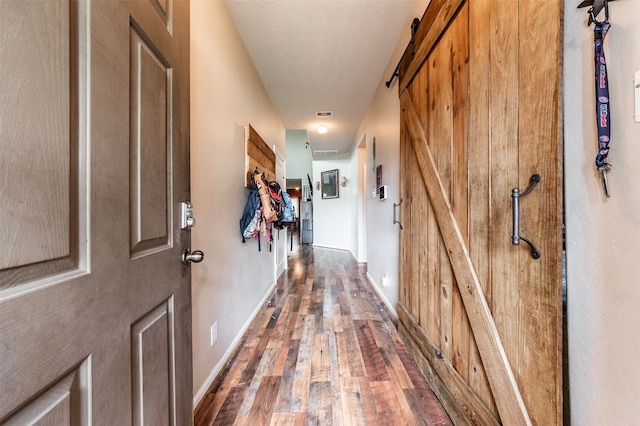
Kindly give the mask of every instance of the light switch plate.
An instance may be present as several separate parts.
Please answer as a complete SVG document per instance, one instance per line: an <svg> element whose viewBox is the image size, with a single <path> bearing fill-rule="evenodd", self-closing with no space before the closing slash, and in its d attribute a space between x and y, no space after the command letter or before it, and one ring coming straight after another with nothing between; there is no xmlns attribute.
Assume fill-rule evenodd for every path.
<svg viewBox="0 0 640 426"><path fill-rule="evenodd" d="M383 185L379 187L379 199L382 200L386 200L388 196L388 190L387 185Z"/></svg>
<svg viewBox="0 0 640 426"><path fill-rule="evenodd" d="M636 122L640 123L640 70L637 70L634 77L635 97L635 122Z"/></svg>

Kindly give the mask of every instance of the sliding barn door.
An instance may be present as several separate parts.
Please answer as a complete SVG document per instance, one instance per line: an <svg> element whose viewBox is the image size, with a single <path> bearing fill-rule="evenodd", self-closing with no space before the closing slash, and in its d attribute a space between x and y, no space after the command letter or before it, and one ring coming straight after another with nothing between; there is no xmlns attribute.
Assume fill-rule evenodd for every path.
<svg viewBox="0 0 640 426"><path fill-rule="evenodd" d="M401 183L402 205L400 319L400 331L456 424L552 425L561 423L561 241L561 178L559 100L561 37L561 1L499 0L432 0L415 35L413 50L402 61L399 87L401 103ZM542 256L535 260L526 244L512 245L512 188L526 189L533 174L539 174L542 180L531 193L520 199L520 233L538 247Z"/></svg>

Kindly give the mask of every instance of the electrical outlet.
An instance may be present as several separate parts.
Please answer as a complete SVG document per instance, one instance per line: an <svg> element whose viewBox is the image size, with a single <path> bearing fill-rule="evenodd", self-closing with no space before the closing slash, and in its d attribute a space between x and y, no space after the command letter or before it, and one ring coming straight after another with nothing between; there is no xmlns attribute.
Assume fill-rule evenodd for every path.
<svg viewBox="0 0 640 426"><path fill-rule="evenodd" d="M388 274L386 271L383 275L381 282L381 283L383 287L387 287L388 285Z"/></svg>
<svg viewBox="0 0 640 426"><path fill-rule="evenodd" d="M217 339L217 322L214 322L211 327L210 330L210 342L211 346L213 346Z"/></svg>

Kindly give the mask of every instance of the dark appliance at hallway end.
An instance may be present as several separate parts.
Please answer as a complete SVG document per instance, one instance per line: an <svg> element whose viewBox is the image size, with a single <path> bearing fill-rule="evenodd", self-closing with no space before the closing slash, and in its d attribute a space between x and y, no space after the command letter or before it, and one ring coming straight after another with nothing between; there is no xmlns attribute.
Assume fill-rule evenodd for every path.
<svg viewBox="0 0 640 426"><path fill-rule="evenodd" d="M313 244L313 220L312 201L304 201L300 203L300 210L301 232L301 244Z"/></svg>

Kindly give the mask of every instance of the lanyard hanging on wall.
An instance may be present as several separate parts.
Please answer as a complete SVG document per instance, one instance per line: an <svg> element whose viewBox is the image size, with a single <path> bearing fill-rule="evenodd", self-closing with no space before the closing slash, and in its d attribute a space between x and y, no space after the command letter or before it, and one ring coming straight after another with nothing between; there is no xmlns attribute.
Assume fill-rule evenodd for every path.
<svg viewBox="0 0 640 426"><path fill-rule="evenodd" d="M611 170L611 165L607 162L611 132L611 117L607 69L604 48L604 40L610 27L609 18L608 2L614 0L584 0L577 8L592 6L588 11L589 17L588 25L594 24L594 53L596 100L596 121L598 133L598 151L596 156L595 163L602 180L604 192L606 197L610 197L607 173ZM605 13L605 21L597 21L596 16L604 9Z"/></svg>
<svg viewBox="0 0 640 426"><path fill-rule="evenodd" d="M594 23L594 52L595 74L596 100L596 118L598 133L598 150L595 161L596 166L602 179L605 196L610 197L607 174L612 167L607 161L611 131L611 115L609 97L609 90L606 61L604 50L604 39L610 27L608 20L600 22L596 20L591 10L591 16Z"/></svg>

